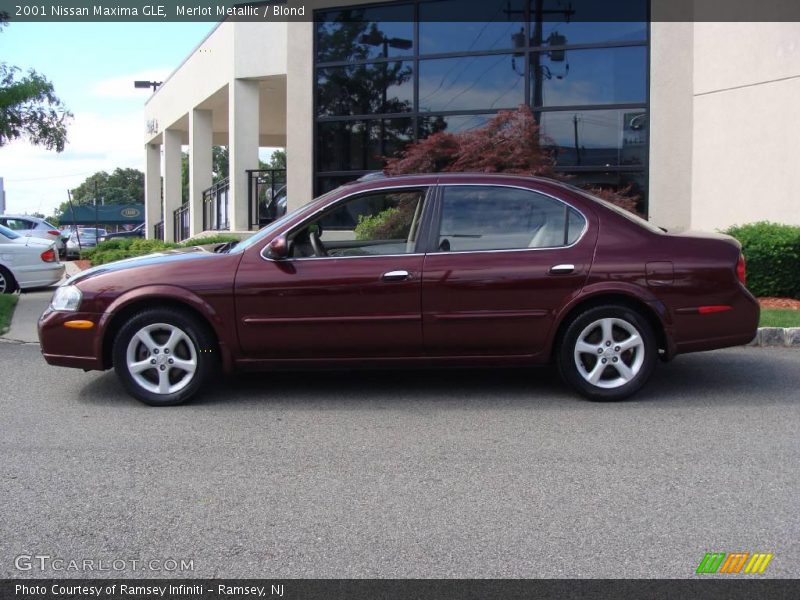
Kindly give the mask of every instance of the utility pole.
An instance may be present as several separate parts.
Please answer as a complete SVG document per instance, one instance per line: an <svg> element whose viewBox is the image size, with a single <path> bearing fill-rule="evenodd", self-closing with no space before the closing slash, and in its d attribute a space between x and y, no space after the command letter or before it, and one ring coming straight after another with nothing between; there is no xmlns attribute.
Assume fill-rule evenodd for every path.
<svg viewBox="0 0 800 600"><path fill-rule="evenodd" d="M581 156L579 144L578 131L578 123L579 119L577 113L573 115L574 135L574 143L576 154L576 163L579 167L581 164Z"/></svg>

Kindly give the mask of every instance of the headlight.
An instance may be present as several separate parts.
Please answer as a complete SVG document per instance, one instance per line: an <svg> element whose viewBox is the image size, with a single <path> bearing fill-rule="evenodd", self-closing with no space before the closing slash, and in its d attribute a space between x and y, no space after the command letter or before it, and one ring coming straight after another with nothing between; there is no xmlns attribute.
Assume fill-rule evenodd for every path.
<svg viewBox="0 0 800 600"><path fill-rule="evenodd" d="M75 285L65 285L56 289L51 302L51 309L58 311L74 311L79 308L82 298L82 293Z"/></svg>

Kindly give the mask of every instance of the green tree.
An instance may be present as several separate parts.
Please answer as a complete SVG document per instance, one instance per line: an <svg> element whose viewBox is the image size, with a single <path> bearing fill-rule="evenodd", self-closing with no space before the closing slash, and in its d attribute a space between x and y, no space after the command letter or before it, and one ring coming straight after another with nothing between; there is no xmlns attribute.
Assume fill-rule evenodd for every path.
<svg viewBox="0 0 800 600"><path fill-rule="evenodd" d="M229 171L229 159L228 148L224 146L212 146L212 183L215 184L228 177ZM182 151L182 202L185 203L189 201L189 177L190 173L189 158L189 154Z"/></svg>
<svg viewBox="0 0 800 600"><path fill-rule="evenodd" d="M31 69L25 74L17 67L0 62L0 147L18 138L27 138L31 143L59 152L63 151L67 141L67 125L73 116L55 94L53 84L42 75ZM7 23L7 14L0 12L0 31Z"/></svg>
<svg viewBox="0 0 800 600"><path fill-rule="evenodd" d="M104 204L144 203L144 173L137 169L127 168L117 168L110 174L104 171L97 172L88 178L72 191L72 201L77 204L93 204L97 195L97 202Z"/></svg>

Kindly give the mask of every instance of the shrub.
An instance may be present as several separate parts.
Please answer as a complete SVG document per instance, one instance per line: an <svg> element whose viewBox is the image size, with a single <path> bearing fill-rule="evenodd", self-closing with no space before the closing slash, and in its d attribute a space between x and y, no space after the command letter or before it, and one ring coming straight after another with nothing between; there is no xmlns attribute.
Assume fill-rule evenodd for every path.
<svg viewBox="0 0 800 600"><path fill-rule="evenodd" d="M239 238L231 235L221 234L205 237L204 237L189 241L179 243L178 247L191 247L203 245L218 244L241 241Z"/></svg>
<svg viewBox="0 0 800 600"><path fill-rule="evenodd" d="M747 279L748 287L753 294L761 297L768 296L800 298L800 227L773 223L764 221L730 228L724 232L734 237L742 244L747 266Z"/></svg>
<svg viewBox="0 0 800 600"><path fill-rule="evenodd" d="M82 258L89 259L94 266L104 264L118 260L150 254L180 247L190 247L200 245L225 243L233 241L239 241L239 239L230 235L221 234L189 242L184 242L180 244L165 242L159 240L136 238L113 238L101 243L95 248L82 252Z"/></svg>

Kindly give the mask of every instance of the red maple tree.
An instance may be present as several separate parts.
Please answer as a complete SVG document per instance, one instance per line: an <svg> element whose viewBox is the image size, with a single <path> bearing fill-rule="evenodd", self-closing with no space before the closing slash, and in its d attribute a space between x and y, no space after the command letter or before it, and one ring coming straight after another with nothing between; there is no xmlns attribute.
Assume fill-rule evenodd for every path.
<svg viewBox="0 0 800 600"><path fill-rule="evenodd" d="M409 146L398 157L388 158L384 170L387 175L440 172L470 172L519 174L545 177L569 183L572 178L555 170L555 162L552 152L547 146L551 141L541 135L539 126L530 108L522 104L516 111L502 111L482 127L458 133L437 132ZM617 190L583 186L588 191L631 212L637 213L638 196L632 194L630 186Z"/></svg>

